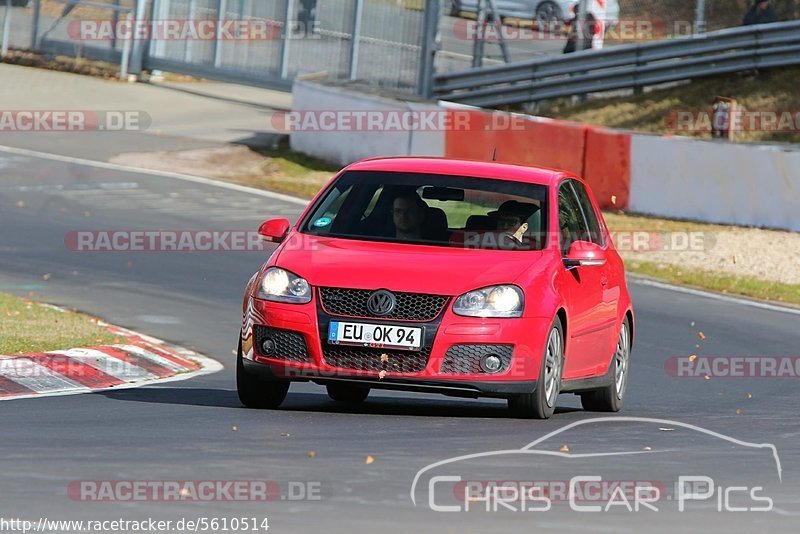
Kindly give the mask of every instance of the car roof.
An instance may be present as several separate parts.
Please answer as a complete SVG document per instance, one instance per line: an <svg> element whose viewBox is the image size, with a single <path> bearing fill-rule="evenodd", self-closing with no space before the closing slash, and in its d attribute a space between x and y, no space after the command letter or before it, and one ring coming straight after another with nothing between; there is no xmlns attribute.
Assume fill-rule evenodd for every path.
<svg viewBox="0 0 800 534"><path fill-rule="evenodd" d="M363 160L349 165L346 170L357 171L411 172L412 173L437 174L514 181L543 185L556 185L564 176L574 177L571 173L537 166L518 165L494 162L461 160L429 157L392 157Z"/></svg>

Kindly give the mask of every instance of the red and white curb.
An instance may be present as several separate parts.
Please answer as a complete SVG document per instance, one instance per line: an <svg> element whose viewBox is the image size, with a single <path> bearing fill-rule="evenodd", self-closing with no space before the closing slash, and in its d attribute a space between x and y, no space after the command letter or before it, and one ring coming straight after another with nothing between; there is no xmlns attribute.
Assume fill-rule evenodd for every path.
<svg viewBox="0 0 800 534"><path fill-rule="evenodd" d="M183 380L223 370L222 364L188 349L169 344L161 340L101 322L97 323L123 339L124 343L94 347L7 356L0 356L0 401L16 399L66 395L132 388L172 381Z"/></svg>

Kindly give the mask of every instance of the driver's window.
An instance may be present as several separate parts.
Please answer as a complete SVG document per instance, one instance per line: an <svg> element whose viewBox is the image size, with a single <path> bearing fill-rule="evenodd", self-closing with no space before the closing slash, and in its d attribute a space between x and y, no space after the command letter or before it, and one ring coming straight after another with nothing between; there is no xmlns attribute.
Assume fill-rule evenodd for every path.
<svg viewBox="0 0 800 534"><path fill-rule="evenodd" d="M558 197L559 212L558 219L559 223L560 241L562 254L566 255L572 243L582 239L588 234L588 229L584 220L579 203L569 182L565 182L560 185Z"/></svg>

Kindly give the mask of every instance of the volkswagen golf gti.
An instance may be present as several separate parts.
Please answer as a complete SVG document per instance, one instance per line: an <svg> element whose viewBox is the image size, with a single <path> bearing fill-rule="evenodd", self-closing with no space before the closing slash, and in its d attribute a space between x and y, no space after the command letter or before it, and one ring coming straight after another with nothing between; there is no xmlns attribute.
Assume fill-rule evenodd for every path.
<svg viewBox="0 0 800 534"><path fill-rule="evenodd" d="M585 410L613 412L621 410L627 389L635 321L622 264L590 189L579 177L560 171L525 166L428 158L385 158L358 162L343 169L312 201L293 227L287 219L272 219L260 225L259 234L279 244L265 264L248 282L243 301L243 320L237 359L237 390L242 404L255 408L276 408L284 401L292 381L310 381L326 387L332 400L351 403L364 402L373 388L473 397L505 398L514 417L549 418L554 412L560 393L579 394Z"/></svg>

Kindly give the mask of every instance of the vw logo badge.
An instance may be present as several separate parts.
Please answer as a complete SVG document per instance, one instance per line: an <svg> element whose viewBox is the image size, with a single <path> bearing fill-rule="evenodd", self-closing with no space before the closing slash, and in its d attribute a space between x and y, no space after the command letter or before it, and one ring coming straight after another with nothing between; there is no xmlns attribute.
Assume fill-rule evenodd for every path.
<svg viewBox="0 0 800 534"><path fill-rule="evenodd" d="M377 316L385 316L391 314L395 307L396 303L396 298L391 292L384 290L378 290L371 294L367 302L367 308L370 313Z"/></svg>

